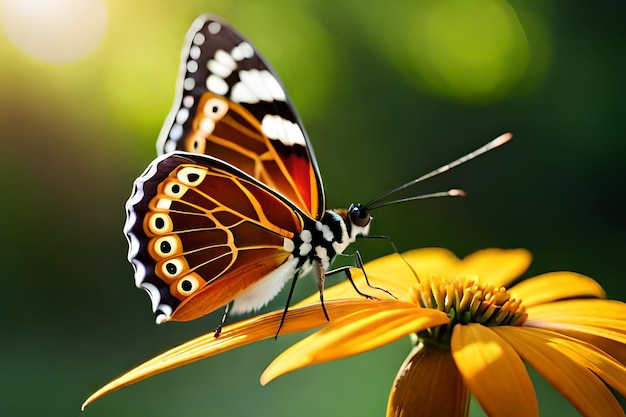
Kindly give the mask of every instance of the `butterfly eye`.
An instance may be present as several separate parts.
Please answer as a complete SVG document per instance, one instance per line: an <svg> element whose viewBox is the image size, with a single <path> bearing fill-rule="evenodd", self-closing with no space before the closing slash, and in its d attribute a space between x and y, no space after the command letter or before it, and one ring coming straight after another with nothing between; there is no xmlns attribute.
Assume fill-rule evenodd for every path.
<svg viewBox="0 0 626 417"><path fill-rule="evenodd" d="M148 219L148 227L150 231L154 234L161 234L169 232L173 229L173 225L171 220L169 216L163 213L153 213Z"/></svg>
<svg viewBox="0 0 626 417"><path fill-rule="evenodd" d="M205 169L201 169L193 167L185 167L180 169L177 175L178 180L187 186L194 187L198 185L203 181L205 177L207 172Z"/></svg>
<svg viewBox="0 0 626 417"><path fill-rule="evenodd" d="M179 253L182 245L180 241L177 237L173 236L166 236L154 240L153 249L156 254L159 258L163 258L175 254Z"/></svg>
<svg viewBox="0 0 626 417"><path fill-rule="evenodd" d="M202 283L201 280L196 277L195 274L190 274L179 280L176 285L176 291L182 296L187 296L199 289Z"/></svg>
<svg viewBox="0 0 626 417"><path fill-rule="evenodd" d="M229 108L228 104L223 100L213 98L206 101L203 108L203 113L210 118L214 120L218 120L222 118L227 112Z"/></svg>
<svg viewBox="0 0 626 417"><path fill-rule="evenodd" d="M172 181L172 182L167 183L164 190L166 195L172 197L178 198L182 197L185 193L187 190L189 188L177 182Z"/></svg>
<svg viewBox="0 0 626 417"><path fill-rule="evenodd" d="M364 227L368 225L371 220L371 216L368 209L359 204L355 206L351 205L349 209L349 218L351 222L355 225L360 227Z"/></svg>

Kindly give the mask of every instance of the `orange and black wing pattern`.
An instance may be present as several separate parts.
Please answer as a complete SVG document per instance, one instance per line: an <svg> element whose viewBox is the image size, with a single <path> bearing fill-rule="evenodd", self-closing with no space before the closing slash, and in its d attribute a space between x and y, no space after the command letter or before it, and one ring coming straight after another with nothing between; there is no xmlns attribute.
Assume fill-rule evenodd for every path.
<svg viewBox="0 0 626 417"><path fill-rule="evenodd" d="M157 145L158 153L165 154L179 150L213 156L234 166L281 194L312 219L320 219L325 209L324 194L319 172L312 149L301 122L275 72L251 43L222 19L208 14L196 19L187 34L181 58L181 66L174 105L163 127Z"/></svg>
<svg viewBox="0 0 626 417"><path fill-rule="evenodd" d="M136 284L149 292L157 322L191 320L204 315L228 303L251 288L262 277L270 275L282 266L287 265L293 248L293 237L302 230L304 214L281 195L227 163L212 157L181 152L176 152L156 158L135 182L133 192L126 205L127 219L124 231L129 242L129 259L134 266ZM291 267L285 272L292 277L295 268Z"/></svg>

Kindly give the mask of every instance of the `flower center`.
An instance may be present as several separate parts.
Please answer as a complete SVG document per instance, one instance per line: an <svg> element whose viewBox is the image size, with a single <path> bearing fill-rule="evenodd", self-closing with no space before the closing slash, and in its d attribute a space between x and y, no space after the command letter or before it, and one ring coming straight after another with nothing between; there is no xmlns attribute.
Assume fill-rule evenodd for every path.
<svg viewBox="0 0 626 417"><path fill-rule="evenodd" d="M518 326L524 323L527 317L526 309L522 304L521 300L517 300L503 287L495 287L487 283L482 283L475 277L460 277L451 279L435 275L431 275L412 288L410 296L412 302L421 307L436 309L445 312L452 321L447 325L431 328L418 334L418 338L426 343L448 346L453 327L458 324L477 323L487 326Z"/></svg>

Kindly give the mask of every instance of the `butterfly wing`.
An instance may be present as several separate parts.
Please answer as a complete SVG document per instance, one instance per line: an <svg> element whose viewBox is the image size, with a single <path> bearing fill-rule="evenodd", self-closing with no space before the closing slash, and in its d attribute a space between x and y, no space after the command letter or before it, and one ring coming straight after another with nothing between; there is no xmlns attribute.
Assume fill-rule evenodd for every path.
<svg viewBox="0 0 626 417"><path fill-rule="evenodd" d="M276 74L252 44L242 35L218 17L204 14L195 21L188 32L181 58L181 66L174 105L163 127L157 145L157 150L161 154L179 150L210 155L230 163L283 195L314 220L321 218L325 206L322 182L313 152L301 122Z"/></svg>
<svg viewBox="0 0 626 417"><path fill-rule="evenodd" d="M135 283L149 293L158 322L173 320L182 321L191 320L209 313L251 289L263 278L283 280L272 287L273 294L265 295L260 304L247 309L259 308L279 292L283 284L296 270L291 254L294 234L299 233L303 226L302 213L283 197L231 165L212 157L181 152L175 152L157 158L135 182L133 192L126 205L127 219L124 230L129 242L129 258L135 269Z"/></svg>

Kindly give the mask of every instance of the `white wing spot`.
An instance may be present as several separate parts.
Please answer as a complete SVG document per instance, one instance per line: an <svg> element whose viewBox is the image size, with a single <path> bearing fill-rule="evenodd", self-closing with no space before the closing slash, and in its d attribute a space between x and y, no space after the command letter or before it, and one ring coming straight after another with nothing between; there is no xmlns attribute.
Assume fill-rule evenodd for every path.
<svg viewBox="0 0 626 417"><path fill-rule="evenodd" d="M170 131L169 136L172 140L177 141L182 137L183 133L183 127L181 124L175 123L172 127Z"/></svg>
<svg viewBox="0 0 626 417"><path fill-rule="evenodd" d="M231 72L237 68L237 64L230 54L226 52L223 50L217 50L215 53L214 59L221 64L230 69Z"/></svg>
<svg viewBox="0 0 626 417"><path fill-rule="evenodd" d="M291 147L293 144L306 145L304 135L298 125L279 116L270 114L264 116L261 126L262 130L269 138L279 140L284 144Z"/></svg>
<svg viewBox="0 0 626 417"><path fill-rule="evenodd" d="M276 78L268 71L263 71L261 74L270 93L273 99L281 101L286 101L286 95L282 87Z"/></svg>
<svg viewBox="0 0 626 417"><path fill-rule="evenodd" d="M198 69L198 65L197 61L193 60L191 60L187 62L187 71L190 73L195 73Z"/></svg>
<svg viewBox="0 0 626 417"><path fill-rule="evenodd" d="M171 206L172 202L171 200L162 198L157 201L156 208L161 209L169 210Z"/></svg>
<svg viewBox="0 0 626 417"><path fill-rule="evenodd" d="M208 26L207 28L209 33L213 34L217 34L221 29L221 24L217 22L211 22Z"/></svg>
<svg viewBox="0 0 626 417"><path fill-rule="evenodd" d="M192 60L196 60L200 57L201 53L201 49L197 46L195 45L190 48L189 53L190 58L194 59Z"/></svg>
<svg viewBox="0 0 626 417"><path fill-rule="evenodd" d="M172 141L167 141L164 146L164 152L166 153L170 153L175 151L176 149L176 142Z"/></svg>
<svg viewBox="0 0 626 417"><path fill-rule="evenodd" d="M203 118L200 123L199 126L199 130L208 135L212 133L215 127L215 123L212 119L208 118Z"/></svg>
<svg viewBox="0 0 626 417"><path fill-rule="evenodd" d="M193 106L194 102L194 97L190 95L188 95L184 97L182 102L184 107L189 108L190 108Z"/></svg>
<svg viewBox="0 0 626 417"><path fill-rule="evenodd" d="M194 89L195 85L195 81L193 78L189 77L185 79L183 83L183 88L188 91Z"/></svg>
<svg viewBox="0 0 626 417"><path fill-rule="evenodd" d="M284 238L283 245L283 249L287 252L293 252L295 248L295 246L292 240L287 238Z"/></svg>
<svg viewBox="0 0 626 417"><path fill-rule="evenodd" d="M237 61L242 61L243 59L250 58L254 56L254 48L250 44L246 42L242 42L242 43L232 49L231 56Z"/></svg>
<svg viewBox="0 0 626 417"><path fill-rule="evenodd" d="M193 39L193 43L196 45L203 45L206 39L203 33L196 33Z"/></svg>
<svg viewBox="0 0 626 417"><path fill-rule="evenodd" d="M212 73L207 79L206 84L207 89L215 94L224 96L228 91L228 85L224 79Z"/></svg>
<svg viewBox="0 0 626 417"><path fill-rule="evenodd" d="M185 123L188 119L189 115L189 110L186 108L182 108L177 112L176 117L176 122L180 124L181 124Z"/></svg>
<svg viewBox="0 0 626 417"><path fill-rule="evenodd" d="M212 59L207 62L207 68L211 73L216 75L222 78L226 78L232 73L232 69L220 62L216 60Z"/></svg>
<svg viewBox="0 0 626 417"><path fill-rule="evenodd" d="M259 98L252 91L249 87L241 82L238 82L232 89L230 96L232 100L238 103L246 103L253 104L259 102Z"/></svg>
<svg viewBox="0 0 626 417"><path fill-rule="evenodd" d="M249 69L251 70L243 70L239 72L240 82L236 84L233 90L240 84L244 84L252 93L256 103L259 99L270 102L276 100L283 101L287 100L284 91L275 77L268 70Z"/></svg>

